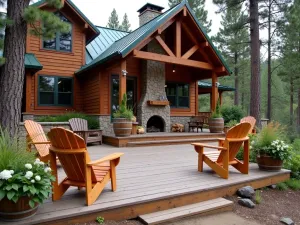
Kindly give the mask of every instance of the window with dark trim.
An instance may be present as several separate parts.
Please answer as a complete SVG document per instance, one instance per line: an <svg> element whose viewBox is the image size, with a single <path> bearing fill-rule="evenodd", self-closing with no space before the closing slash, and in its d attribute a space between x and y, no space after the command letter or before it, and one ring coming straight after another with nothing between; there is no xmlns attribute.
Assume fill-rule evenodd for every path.
<svg viewBox="0 0 300 225"><path fill-rule="evenodd" d="M171 107L178 108L189 108L189 84L181 84L171 83L167 83L166 86L166 94Z"/></svg>
<svg viewBox="0 0 300 225"><path fill-rule="evenodd" d="M40 75L38 81L38 104L41 106L72 106L73 104L73 78L68 77L50 76L44 76Z"/></svg>
<svg viewBox="0 0 300 225"><path fill-rule="evenodd" d="M58 13L57 16L63 21L70 24L71 25L71 29L69 33L63 34L58 32L57 31L56 36L54 39L46 40L43 41L43 48L46 49L54 50L58 51L71 52L72 50L72 26L69 20L60 13Z"/></svg>

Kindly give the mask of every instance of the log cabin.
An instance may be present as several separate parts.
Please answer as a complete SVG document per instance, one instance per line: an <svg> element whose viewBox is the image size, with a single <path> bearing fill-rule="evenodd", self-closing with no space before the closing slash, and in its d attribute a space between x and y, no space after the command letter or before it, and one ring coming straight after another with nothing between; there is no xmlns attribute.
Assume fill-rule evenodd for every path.
<svg viewBox="0 0 300 225"><path fill-rule="evenodd" d="M211 111L215 109L218 99L222 92L231 90L219 88L218 77L231 75L230 69L195 16L186 0L163 12L163 7L148 3L138 10L140 25L137 29L131 32L127 32L96 26L81 12L71 0L64 0L63 8L56 13L62 20L71 24L71 31L67 34L57 33L53 40L46 40L33 36L28 33L26 45L25 67L26 67L23 104L22 108L23 120L30 119L43 115L56 115L71 111L83 112L98 117L105 134L112 134L112 114L118 107L124 92L128 97L128 106L132 108L140 125L146 128L154 125L163 132L169 132L172 123L179 123L186 124L192 116L198 115L199 104L198 99L198 94L210 94ZM52 10L44 0L35 3L35 6L45 10ZM202 82L207 79L211 79L211 83Z"/></svg>

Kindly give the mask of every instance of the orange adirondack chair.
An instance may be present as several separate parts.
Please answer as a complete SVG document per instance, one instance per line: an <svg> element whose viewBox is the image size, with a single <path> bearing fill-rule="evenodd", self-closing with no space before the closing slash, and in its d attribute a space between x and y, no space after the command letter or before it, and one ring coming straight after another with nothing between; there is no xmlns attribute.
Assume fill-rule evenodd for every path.
<svg viewBox="0 0 300 225"><path fill-rule="evenodd" d="M195 149L198 154L198 171L201 172L203 171L203 161L210 167L221 177L228 180L229 172L229 165L231 165L239 171L244 174L248 174L249 168L249 139L248 134L251 128L251 123L246 123L241 123L231 128L228 132L226 136L225 141L220 139L219 146L213 146L200 143L193 143ZM244 145L244 158L243 162L239 161L236 156L243 143ZM220 151L210 151L206 153L204 152L204 148L216 149Z"/></svg>
<svg viewBox="0 0 300 225"><path fill-rule="evenodd" d="M255 127L256 123L256 119L255 118L251 116L248 116L243 118L239 121L242 122L240 123L247 122L251 124L251 128L249 134L256 134L256 130Z"/></svg>
<svg viewBox="0 0 300 225"><path fill-rule="evenodd" d="M50 148L50 156L51 168L56 176L56 180L53 185L53 193L52 197L53 201L60 199L70 186L75 186L79 188L84 187L86 188L86 203L88 206L94 203L104 188L107 183L111 180L112 191L116 191L116 167L119 163L121 157L124 153L115 153L95 161L91 161L83 138L69 130L62 128L53 128L48 134L52 144ZM57 174L56 156L57 156L66 174L66 178L58 185Z"/></svg>
<svg viewBox="0 0 300 225"><path fill-rule="evenodd" d="M45 162L47 163L50 159L49 150L51 142L48 140L45 134L41 125L35 122L30 120L26 120L24 123L25 128L27 132L27 150L30 151L33 145L37 151L39 155L40 160Z"/></svg>

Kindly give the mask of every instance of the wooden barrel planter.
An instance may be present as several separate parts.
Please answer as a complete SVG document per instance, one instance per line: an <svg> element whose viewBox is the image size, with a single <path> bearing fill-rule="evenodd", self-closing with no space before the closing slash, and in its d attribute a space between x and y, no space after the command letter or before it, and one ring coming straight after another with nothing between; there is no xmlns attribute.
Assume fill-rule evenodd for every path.
<svg viewBox="0 0 300 225"><path fill-rule="evenodd" d="M132 129L132 121L124 118L115 118L113 124L113 126L114 132L117 137L127 137L131 135Z"/></svg>
<svg viewBox="0 0 300 225"><path fill-rule="evenodd" d="M209 128L211 133L223 133L224 129L224 119L222 118L209 118L208 122Z"/></svg>
<svg viewBox="0 0 300 225"><path fill-rule="evenodd" d="M261 155L257 156L257 163L259 167L259 169L266 171L280 171L282 169L283 161L281 160L275 159L267 155Z"/></svg>
<svg viewBox="0 0 300 225"><path fill-rule="evenodd" d="M0 201L0 216L1 220L9 221L14 222L14 221L18 221L34 216L36 213L38 208L38 204L36 204L34 208L31 208L29 204L30 198L28 197L22 197L15 203L12 201L5 198Z"/></svg>

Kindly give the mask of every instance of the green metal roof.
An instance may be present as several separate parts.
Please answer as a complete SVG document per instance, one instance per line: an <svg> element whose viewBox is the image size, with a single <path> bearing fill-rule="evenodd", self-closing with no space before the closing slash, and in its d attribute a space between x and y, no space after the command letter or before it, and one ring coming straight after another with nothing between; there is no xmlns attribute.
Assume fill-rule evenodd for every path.
<svg viewBox="0 0 300 225"><path fill-rule="evenodd" d="M34 54L30 53L26 53L25 56L25 68L28 69L41 70L43 68L42 64L38 61Z"/></svg>
<svg viewBox="0 0 300 225"><path fill-rule="evenodd" d="M215 47L203 28L198 21L193 13L191 8L186 0L183 1L147 23L120 39L115 42L108 48L96 58L94 59L88 64L79 69L75 74L80 74L113 58L118 56L123 57L133 50L136 46L148 36L157 30L163 23L167 21L178 12L186 6L189 11L199 27L199 28L203 33L212 47L216 54L223 64L228 72L231 73L231 71L219 52Z"/></svg>
<svg viewBox="0 0 300 225"><path fill-rule="evenodd" d="M96 33L96 35L92 38L89 40L87 40L87 43L91 42L95 37L99 35L99 32L96 26L86 17L74 3L70 0L64 0L66 1L70 4L83 19L91 26ZM41 0L31 5L31 6L35 6L38 7L42 5L47 1L45 0Z"/></svg>
<svg viewBox="0 0 300 225"><path fill-rule="evenodd" d="M93 60L97 58L100 55L107 49L115 42L127 35L128 35L128 32L126 32L109 28L103 27L97 27L100 33L91 43L86 46L86 64L88 64Z"/></svg>
<svg viewBox="0 0 300 225"><path fill-rule="evenodd" d="M210 89L212 88L212 84L207 82L201 81L198 82L198 87L201 88L205 88ZM235 91L235 88L227 86L221 85L219 85L218 89L222 91Z"/></svg>

